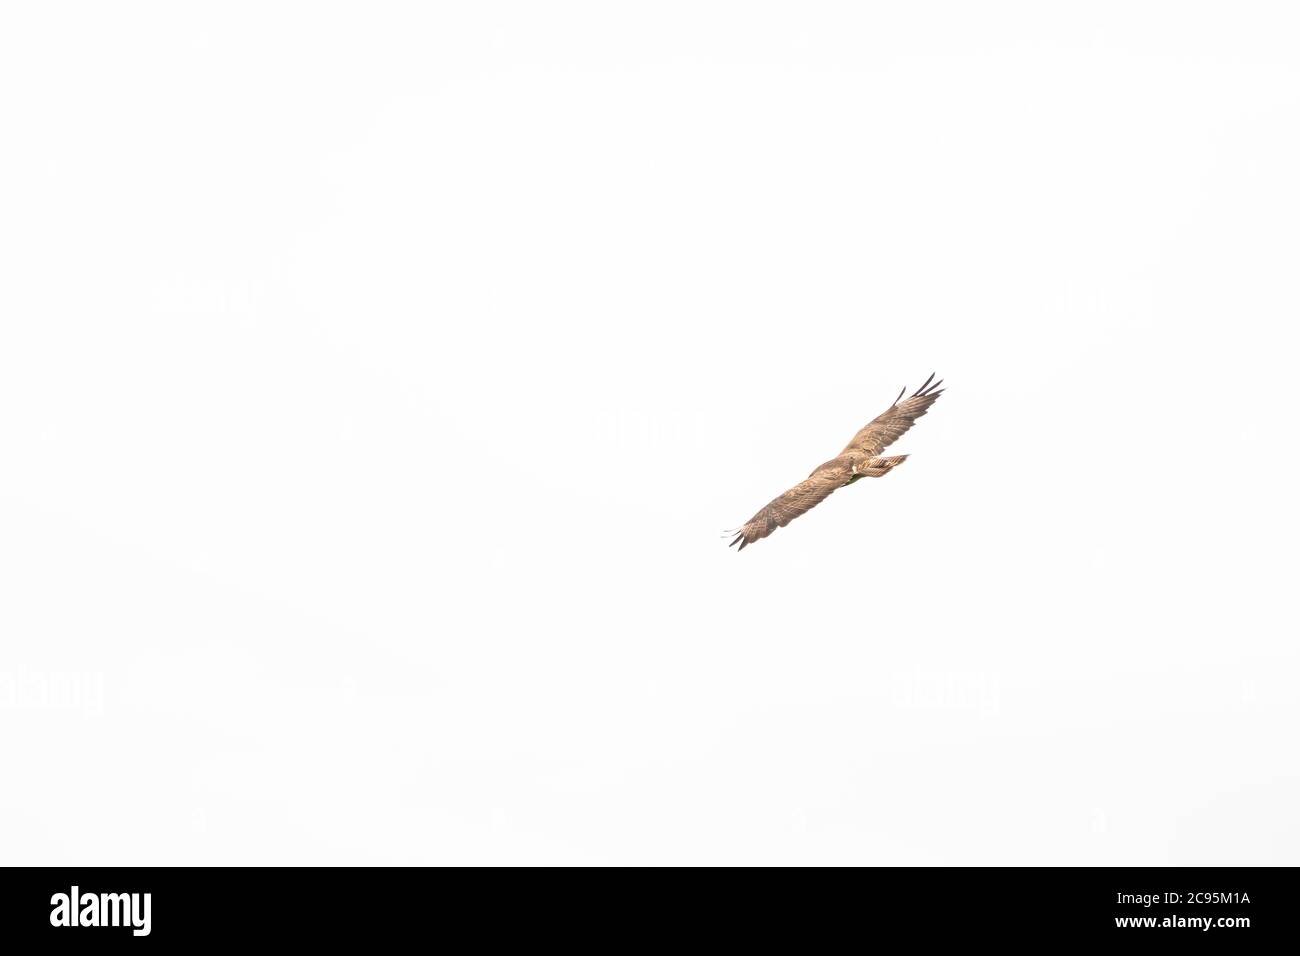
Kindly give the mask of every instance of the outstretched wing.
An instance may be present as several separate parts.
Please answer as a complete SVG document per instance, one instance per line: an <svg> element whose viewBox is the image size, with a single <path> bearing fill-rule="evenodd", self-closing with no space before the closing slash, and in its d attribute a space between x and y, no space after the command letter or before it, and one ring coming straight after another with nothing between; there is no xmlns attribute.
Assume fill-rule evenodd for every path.
<svg viewBox="0 0 1300 956"><path fill-rule="evenodd" d="M923 386L905 400L901 400L906 389L901 392L893 405L859 431L841 453L842 456L856 454L867 456L876 456L910 429L916 420L925 414L943 390L939 388L943 380L931 384L934 378L933 373Z"/></svg>
<svg viewBox="0 0 1300 956"><path fill-rule="evenodd" d="M750 519L739 531L729 546L740 544L740 550L771 533L817 505L835 490L848 482L853 477L851 461L841 458L830 461L816 469L809 478L801 482L773 500Z"/></svg>

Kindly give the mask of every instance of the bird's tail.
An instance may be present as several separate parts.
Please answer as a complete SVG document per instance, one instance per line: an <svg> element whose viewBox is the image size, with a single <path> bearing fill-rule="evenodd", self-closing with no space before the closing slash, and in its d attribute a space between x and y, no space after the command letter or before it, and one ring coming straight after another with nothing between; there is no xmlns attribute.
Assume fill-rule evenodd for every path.
<svg viewBox="0 0 1300 956"><path fill-rule="evenodd" d="M887 457L876 457L866 462L856 470L858 474L869 477L879 477L884 475L907 459L907 454Z"/></svg>

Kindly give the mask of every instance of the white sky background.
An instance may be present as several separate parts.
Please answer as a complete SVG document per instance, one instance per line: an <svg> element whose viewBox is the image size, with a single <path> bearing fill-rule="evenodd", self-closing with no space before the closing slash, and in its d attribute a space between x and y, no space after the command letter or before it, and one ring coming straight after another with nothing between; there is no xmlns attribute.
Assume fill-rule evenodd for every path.
<svg viewBox="0 0 1300 956"><path fill-rule="evenodd" d="M1297 668L1295 363L1300 249L1300 12L1288 4L659 4L9 5L0 19L0 448L0 848L5 863L364 863L1296 864L1300 848ZM888 479L858 483L740 556L719 536L840 449L857 428L934 370L950 390L893 450L914 456Z"/></svg>

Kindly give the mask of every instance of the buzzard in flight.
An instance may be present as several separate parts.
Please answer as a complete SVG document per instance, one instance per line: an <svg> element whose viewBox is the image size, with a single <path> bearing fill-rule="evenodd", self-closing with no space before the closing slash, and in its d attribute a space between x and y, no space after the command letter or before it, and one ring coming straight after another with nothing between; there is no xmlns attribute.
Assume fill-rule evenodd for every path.
<svg viewBox="0 0 1300 956"><path fill-rule="evenodd" d="M860 430L838 456L815 469L808 478L767 504L740 529L730 546L740 543L741 550L816 506L838 488L851 484L863 477L881 477L906 460L907 455L880 457L881 452L906 432L919 417L923 416L942 393L942 380L935 382L933 373L923 386L903 401L905 387L890 407Z"/></svg>

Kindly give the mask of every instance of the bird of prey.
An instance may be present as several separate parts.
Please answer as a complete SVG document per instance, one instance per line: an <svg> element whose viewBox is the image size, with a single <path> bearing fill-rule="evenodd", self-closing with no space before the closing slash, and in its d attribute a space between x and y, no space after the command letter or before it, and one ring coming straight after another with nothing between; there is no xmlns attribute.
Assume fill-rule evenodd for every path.
<svg viewBox="0 0 1300 956"><path fill-rule="evenodd" d="M817 505L838 488L849 485L863 477L881 477L906 460L907 455L880 457L881 452L909 430L916 419L924 415L942 393L942 380L935 382L933 373L921 388L904 400L905 387L891 406L860 430L838 456L814 469L808 478L773 500L752 517L738 532L729 546L740 544L740 550L765 537Z"/></svg>

